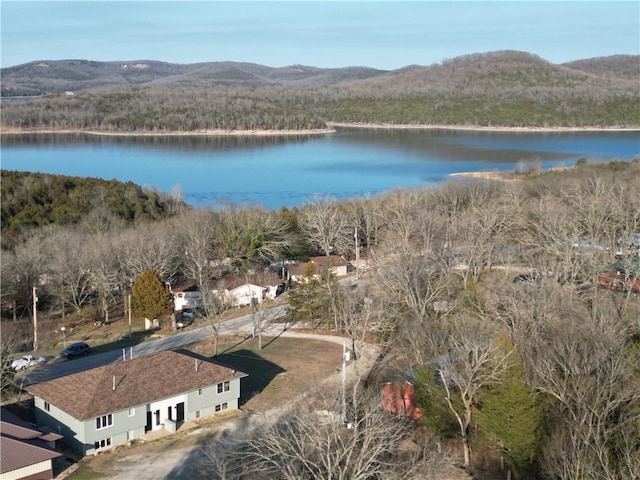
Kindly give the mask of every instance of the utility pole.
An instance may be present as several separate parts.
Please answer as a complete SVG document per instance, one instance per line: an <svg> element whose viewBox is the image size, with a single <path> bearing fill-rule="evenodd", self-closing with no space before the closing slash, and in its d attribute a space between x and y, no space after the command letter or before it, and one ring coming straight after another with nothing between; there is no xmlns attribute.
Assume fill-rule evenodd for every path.
<svg viewBox="0 0 640 480"><path fill-rule="evenodd" d="M34 286L32 290L33 304L33 321L34 335L33 348L34 352L38 350L38 346L37 323L37 306L38 298L36 295L36 287Z"/></svg>
<svg viewBox="0 0 640 480"><path fill-rule="evenodd" d="M358 232L358 228L359 227L355 226L355 231L354 235L355 241L355 252L356 272L356 276L358 276L359 272L359 249Z"/></svg>
<svg viewBox="0 0 640 480"><path fill-rule="evenodd" d="M128 318L129 334L129 338L131 338L132 333L131 328L132 330L131 321L131 295L129 292L128 297Z"/></svg>
<svg viewBox="0 0 640 480"><path fill-rule="evenodd" d="M341 370L341 389L342 417L345 426L347 425L346 406L346 360L347 356L346 349L346 343L343 343L342 367Z"/></svg>

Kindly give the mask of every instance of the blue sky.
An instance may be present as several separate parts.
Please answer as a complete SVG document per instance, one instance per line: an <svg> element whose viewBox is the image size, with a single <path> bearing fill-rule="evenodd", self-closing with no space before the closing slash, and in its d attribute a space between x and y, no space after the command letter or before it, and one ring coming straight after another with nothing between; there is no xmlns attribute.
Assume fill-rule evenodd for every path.
<svg viewBox="0 0 640 480"><path fill-rule="evenodd" d="M407 2L385 1L323 1L256 1L114 1L0 1L1 31L1 66L6 67L37 60L84 59L104 61L157 60L179 63L188 63L232 60L274 66L301 64L323 67L339 67L356 65L393 69L413 64L427 65L460 55L508 49L530 52L554 63L607 55L640 53L640 1L465 1L419 1Z"/></svg>

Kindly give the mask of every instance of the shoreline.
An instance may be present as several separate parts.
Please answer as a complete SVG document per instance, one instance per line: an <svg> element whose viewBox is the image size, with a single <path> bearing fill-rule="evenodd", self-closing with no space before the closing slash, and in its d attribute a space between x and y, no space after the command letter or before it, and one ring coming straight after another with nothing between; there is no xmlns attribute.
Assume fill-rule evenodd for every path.
<svg viewBox="0 0 640 480"><path fill-rule="evenodd" d="M547 132L551 133L556 132L560 133L569 132L632 132L636 131L640 132L640 126L632 127L542 127L526 126L522 127L492 126L456 125L421 124L415 125L354 123L326 122L328 126L335 128L348 128L402 130L449 130L472 131L499 132Z"/></svg>
<svg viewBox="0 0 640 480"><path fill-rule="evenodd" d="M283 136L322 135L336 133L336 128L355 129L408 130L444 130L490 132L556 133L583 132L640 132L640 126L636 127L523 127L491 126L455 125L444 125L424 124L416 125L326 122L328 128L324 129L294 130L201 130L189 131L151 132L126 132L104 131L73 129L33 129L9 128L0 130L0 135L41 134L82 134L100 136L144 137L193 136Z"/></svg>
<svg viewBox="0 0 640 480"><path fill-rule="evenodd" d="M0 135L42 134L82 134L98 136L142 137L190 136L208 136L212 137L221 136L285 136L308 135L322 135L336 132L333 128L321 129L297 130L207 130L185 131L159 132L125 132L103 131L72 129L27 129L12 128L0 130Z"/></svg>

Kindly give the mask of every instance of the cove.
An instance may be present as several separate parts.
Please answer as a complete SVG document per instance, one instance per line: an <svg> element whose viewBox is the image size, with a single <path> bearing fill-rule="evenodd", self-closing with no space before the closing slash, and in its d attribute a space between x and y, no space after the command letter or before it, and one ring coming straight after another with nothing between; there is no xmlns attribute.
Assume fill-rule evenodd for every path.
<svg viewBox="0 0 640 480"><path fill-rule="evenodd" d="M378 194L398 188L432 185L449 178L449 174L470 171L496 171L521 169L536 165L544 169L556 166L572 166L582 157L594 162L607 162L615 159L629 161L640 155L640 137L637 131L533 132L500 132L429 129L422 130L339 128L334 133L312 136L101 136L82 134L29 134L3 135L0 149L2 169L6 169L130 181L167 192L179 185L186 201L193 205L218 205L222 202L258 205L271 209L299 206L314 200L316 196L343 199Z"/></svg>

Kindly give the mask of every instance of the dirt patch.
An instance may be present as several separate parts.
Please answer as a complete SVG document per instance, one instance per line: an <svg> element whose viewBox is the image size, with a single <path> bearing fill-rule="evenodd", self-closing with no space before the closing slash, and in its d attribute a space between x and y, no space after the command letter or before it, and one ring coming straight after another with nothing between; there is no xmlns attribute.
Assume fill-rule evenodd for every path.
<svg viewBox="0 0 640 480"><path fill-rule="evenodd" d="M337 370L340 364L342 356L341 346L322 341L305 339L262 337L263 349L258 349L258 338L230 337L219 338L217 361L248 374L241 382L241 394L240 404L243 409L254 412L263 412L317 387L317 379L326 377ZM206 356L213 356L213 339L188 348Z"/></svg>
<svg viewBox="0 0 640 480"><path fill-rule="evenodd" d="M261 414L299 398L301 394L319 388L319 381L336 373L340 366L342 357L342 349L340 345L317 340L263 337L263 349L258 349L258 339L229 336L219 338L217 360L250 374L242 385L241 410L229 412L202 420L175 434L149 442L135 442L132 446L119 447L109 452L83 458L74 468L58 477L79 480L99 478L122 479L134 478L141 480L160 478L168 478L163 472L171 471L171 478L200 478L197 468L202 445L213 441L227 430L235 428L247 419L249 414ZM213 356L214 344L213 339L186 347L208 357Z"/></svg>

